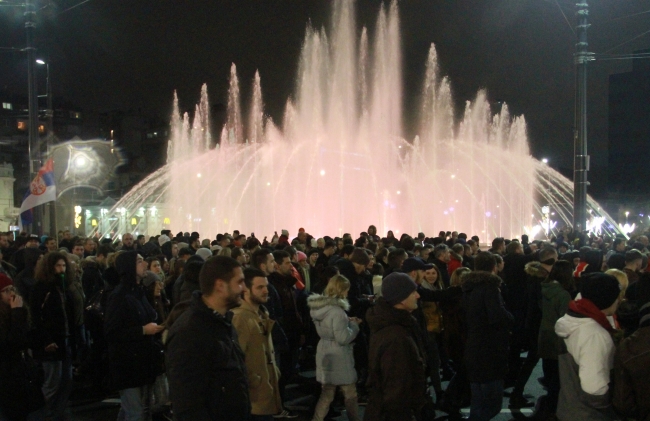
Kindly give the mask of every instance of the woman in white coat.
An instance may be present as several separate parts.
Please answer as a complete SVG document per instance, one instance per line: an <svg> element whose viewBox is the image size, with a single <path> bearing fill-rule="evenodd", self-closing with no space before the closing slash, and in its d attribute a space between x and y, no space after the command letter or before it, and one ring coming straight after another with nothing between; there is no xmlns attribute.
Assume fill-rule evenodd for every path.
<svg viewBox="0 0 650 421"><path fill-rule="evenodd" d="M313 421L322 421L328 413L330 405L334 398L336 388L340 387L344 395L348 419L352 421L359 421L358 412L356 386L357 376L354 366L353 347L352 342L359 332L360 319L347 317L346 311L350 308L346 297L351 286L349 280L345 276L337 275L330 279L322 295L312 294L308 299L308 304L313 322L320 337L317 349L316 360L316 379L322 386L322 390L319 400L316 405Z"/></svg>

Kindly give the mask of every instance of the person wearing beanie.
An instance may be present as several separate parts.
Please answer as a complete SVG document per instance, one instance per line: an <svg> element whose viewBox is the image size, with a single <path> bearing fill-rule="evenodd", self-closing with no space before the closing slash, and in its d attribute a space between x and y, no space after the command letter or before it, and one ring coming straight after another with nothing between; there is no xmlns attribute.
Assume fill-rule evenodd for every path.
<svg viewBox="0 0 650 421"><path fill-rule="evenodd" d="M615 332L607 317L615 314L620 300L620 284L614 276L604 273L596 272L582 276L580 290L581 298L570 302L568 312L555 323L555 332L560 338L560 353L558 357L561 386L556 416L562 421L603 421L617 419L611 403L609 386L610 380L610 371L613 367L615 346L612 336Z"/></svg>
<svg viewBox="0 0 650 421"><path fill-rule="evenodd" d="M645 273L637 282L637 293L640 319L638 330L621 342L617 350L614 363L614 380L613 405L620 413L628 418L639 420L650 420L650 401L646 398L650 393L650 376L648 372L650 365L650 274Z"/></svg>
<svg viewBox="0 0 650 421"><path fill-rule="evenodd" d="M416 309L419 296L416 283L406 273L394 272L382 280L382 295L374 306L367 311L366 320L371 331L369 353L368 402L364 416L365 421L383 420L388 421L403 421L418 418L427 401L426 390L426 356L419 327L416 320L411 313Z"/></svg>

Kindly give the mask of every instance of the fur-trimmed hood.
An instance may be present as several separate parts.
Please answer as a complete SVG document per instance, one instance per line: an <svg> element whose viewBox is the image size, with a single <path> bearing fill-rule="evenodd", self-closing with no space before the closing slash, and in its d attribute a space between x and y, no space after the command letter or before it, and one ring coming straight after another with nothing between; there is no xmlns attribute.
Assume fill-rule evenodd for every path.
<svg viewBox="0 0 650 421"><path fill-rule="evenodd" d="M345 299L333 297L326 296L318 294L311 294L307 299L307 303L310 309L315 310L328 306L336 306L341 307L344 311L348 311L350 307L349 302Z"/></svg>
<svg viewBox="0 0 650 421"><path fill-rule="evenodd" d="M314 321L321 321L325 319L331 311L336 311L348 311L350 306L347 300L339 298L331 297L317 294L313 294L308 297L307 302L310 309L310 315Z"/></svg>
<svg viewBox="0 0 650 421"><path fill-rule="evenodd" d="M464 283L462 288L464 292L468 292L472 290L477 286L481 284L486 284L493 285L499 288L503 280L500 277L489 272L483 271L473 271L464 276Z"/></svg>
<svg viewBox="0 0 650 421"><path fill-rule="evenodd" d="M538 278L545 279L548 277L549 273L542 265L543 264L537 261L526 263L525 270L527 274Z"/></svg>

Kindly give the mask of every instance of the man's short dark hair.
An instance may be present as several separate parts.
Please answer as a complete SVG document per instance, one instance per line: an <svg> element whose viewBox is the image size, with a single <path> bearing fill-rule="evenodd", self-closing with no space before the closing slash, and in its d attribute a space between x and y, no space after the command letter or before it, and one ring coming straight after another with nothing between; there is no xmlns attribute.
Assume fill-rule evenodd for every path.
<svg viewBox="0 0 650 421"><path fill-rule="evenodd" d="M474 260L474 270L479 271L483 271L492 272L497 265L497 261L494 255L489 252L485 251L477 254Z"/></svg>
<svg viewBox="0 0 650 421"><path fill-rule="evenodd" d="M286 258L290 258L290 254L286 251L282 250L277 250L273 252L273 256L276 263L277 264L282 264L283 260Z"/></svg>
<svg viewBox="0 0 650 421"><path fill-rule="evenodd" d="M398 248L388 253L387 260L389 267L390 267L394 269L400 268L403 262L404 259L405 261L404 255L406 252L403 248Z"/></svg>
<svg viewBox="0 0 650 421"><path fill-rule="evenodd" d="M345 244L341 250L341 256L348 255L352 254L355 248L352 244Z"/></svg>
<svg viewBox="0 0 650 421"><path fill-rule="evenodd" d="M194 253L189 248L185 247L184 247L180 249L178 253L178 257L182 257L186 255L193 255Z"/></svg>
<svg viewBox="0 0 650 421"><path fill-rule="evenodd" d="M626 264L631 263L636 260L643 259L643 255L640 251L635 249L631 249L625 253L625 262Z"/></svg>
<svg viewBox="0 0 650 421"><path fill-rule="evenodd" d="M497 250L501 245L505 244L505 242L504 238L500 237L497 237L493 239L492 244L492 248L493 250Z"/></svg>
<svg viewBox="0 0 650 421"><path fill-rule="evenodd" d="M355 248L352 252L350 256L350 260L351 262L366 266L370 263L370 259L367 252L362 248Z"/></svg>
<svg viewBox="0 0 650 421"><path fill-rule="evenodd" d="M98 247L96 252L96 256L102 256L107 257L110 253L114 252L114 249L108 245L103 244Z"/></svg>
<svg viewBox="0 0 650 421"><path fill-rule="evenodd" d="M253 281L256 277L266 278L266 274L262 271L258 269L252 268L247 268L243 270L244 276L244 278L246 286L249 290L252 289Z"/></svg>
<svg viewBox="0 0 650 421"><path fill-rule="evenodd" d="M210 296L214 291L215 281L219 279L228 282L232 279L234 270L241 267L241 264L236 260L226 256L214 256L207 259L200 270L199 279L201 292L206 296ZM187 270L187 264L186 266L184 270Z"/></svg>
<svg viewBox="0 0 650 421"><path fill-rule="evenodd" d="M550 247L545 247L541 250L539 254L539 258L540 262L543 262L554 257L558 257L558 253L556 249L552 247L548 246Z"/></svg>
<svg viewBox="0 0 650 421"><path fill-rule="evenodd" d="M523 248L522 244L516 241L513 241L509 243L506 248L506 255L515 254L518 249L520 248L524 249Z"/></svg>
<svg viewBox="0 0 650 421"><path fill-rule="evenodd" d="M323 249L325 249L323 250L336 247L336 243L333 240L329 239L325 241Z"/></svg>
<svg viewBox="0 0 650 421"><path fill-rule="evenodd" d="M439 244L434 247L433 254L434 258L437 258L443 254L449 251L449 247L445 244Z"/></svg>
<svg viewBox="0 0 650 421"><path fill-rule="evenodd" d="M268 257L267 256L271 253L270 249L262 248L257 250L252 254L251 259L251 265L256 269L260 269L262 264L266 264L267 262Z"/></svg>
<svg viewBox="0 0 650 421"><path fill-rule="evenodd" d="M141 234L137 236L137 240L139 240L145 238L145 235Z"/></svg>

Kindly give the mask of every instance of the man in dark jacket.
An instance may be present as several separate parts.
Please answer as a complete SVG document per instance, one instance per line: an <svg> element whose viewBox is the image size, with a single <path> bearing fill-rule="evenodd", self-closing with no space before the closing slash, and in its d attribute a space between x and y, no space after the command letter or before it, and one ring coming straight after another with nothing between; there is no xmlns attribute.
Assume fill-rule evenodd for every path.
<svg viewBox="0 0 650 421"><path fill-rule="evenodd" d="M246 369L244 362L245 355L238 344L237 334L231 323L233 314L229 310L241 304L241 295L246 289L242 267L235 259L223 256L216 256L207 260L200 273L200 291L193 294L191 305L176 321L170 329L167 344L166 366L170 389L170 397L174 405L175 416L178 421L213 421L248 420L251 412Z"/></svg>
<svg viewBox="0 0 650 421"><path fill-rule="evenodd" d="M514 387L509 400L509 406L513 408L530 407L534 404L523 397L524 388L533 370L539 361L538 349L538 338L542 317L542 310L539 304L542 300L542 291L541 284L548 276L558 258L557 251L552 247L546 247L539 251L539 262L533 261L526 264L525 269L527 275L527 296L525 326L524 324L526 343L528 350L526 358L520 366Z"/></svg>
<svg viewBox="0 0 650 421"><path fill-rule="evenodd" d="M374 307L369 309L366 316L371 332L369 358L370 365L368 382L369 398L364 417L365 421L412 421L419 415L426 402L426 358L420 330L415 319L411 314L417 307L418 296L416 283L405 273L395 272L384 278L382 286L382 296Z"/></svg>
<svg viewBox="0 0 650 421"><path fill-rule="evenodd" d="M463 287L464 294L462 304L466 313L467 339L464 358L471 387L471 401L470 420L489 421L501 411L503 392L503 380L507 371L509 332L513 322L513 317L505 308L500 292L501 279L495 275L497 263L494 255L488 252L481 252L475 257L475 271L467 275Z"/></svg>
<svg viewBox="0 0 650 421"><path fill-rule="evenodd" d="M112 292L106 305L104 330L109 352L109 364L112 386L120 391L121 402L120 417L130 420L147 420L151 388L157 376L163 372L163 362L162 347L154 336L165 328L156 323L157 314L148 302L145 291L141 285L141 279L145 276L146 263L137 251L127 251L117 257L115 265L120 277L120 283Z"/></svg>
<svg viewBox="0 0 650 421"><path fill-rule="evenodd" d="M650 402L647 398L650 392L650 378L649 374L650 364L650 278L644 276L637 282L639 311L640 320L638 330L620 344L616 353L614 365L614 382L613 405L622 415L638 420L650 420Z"/></svg>

